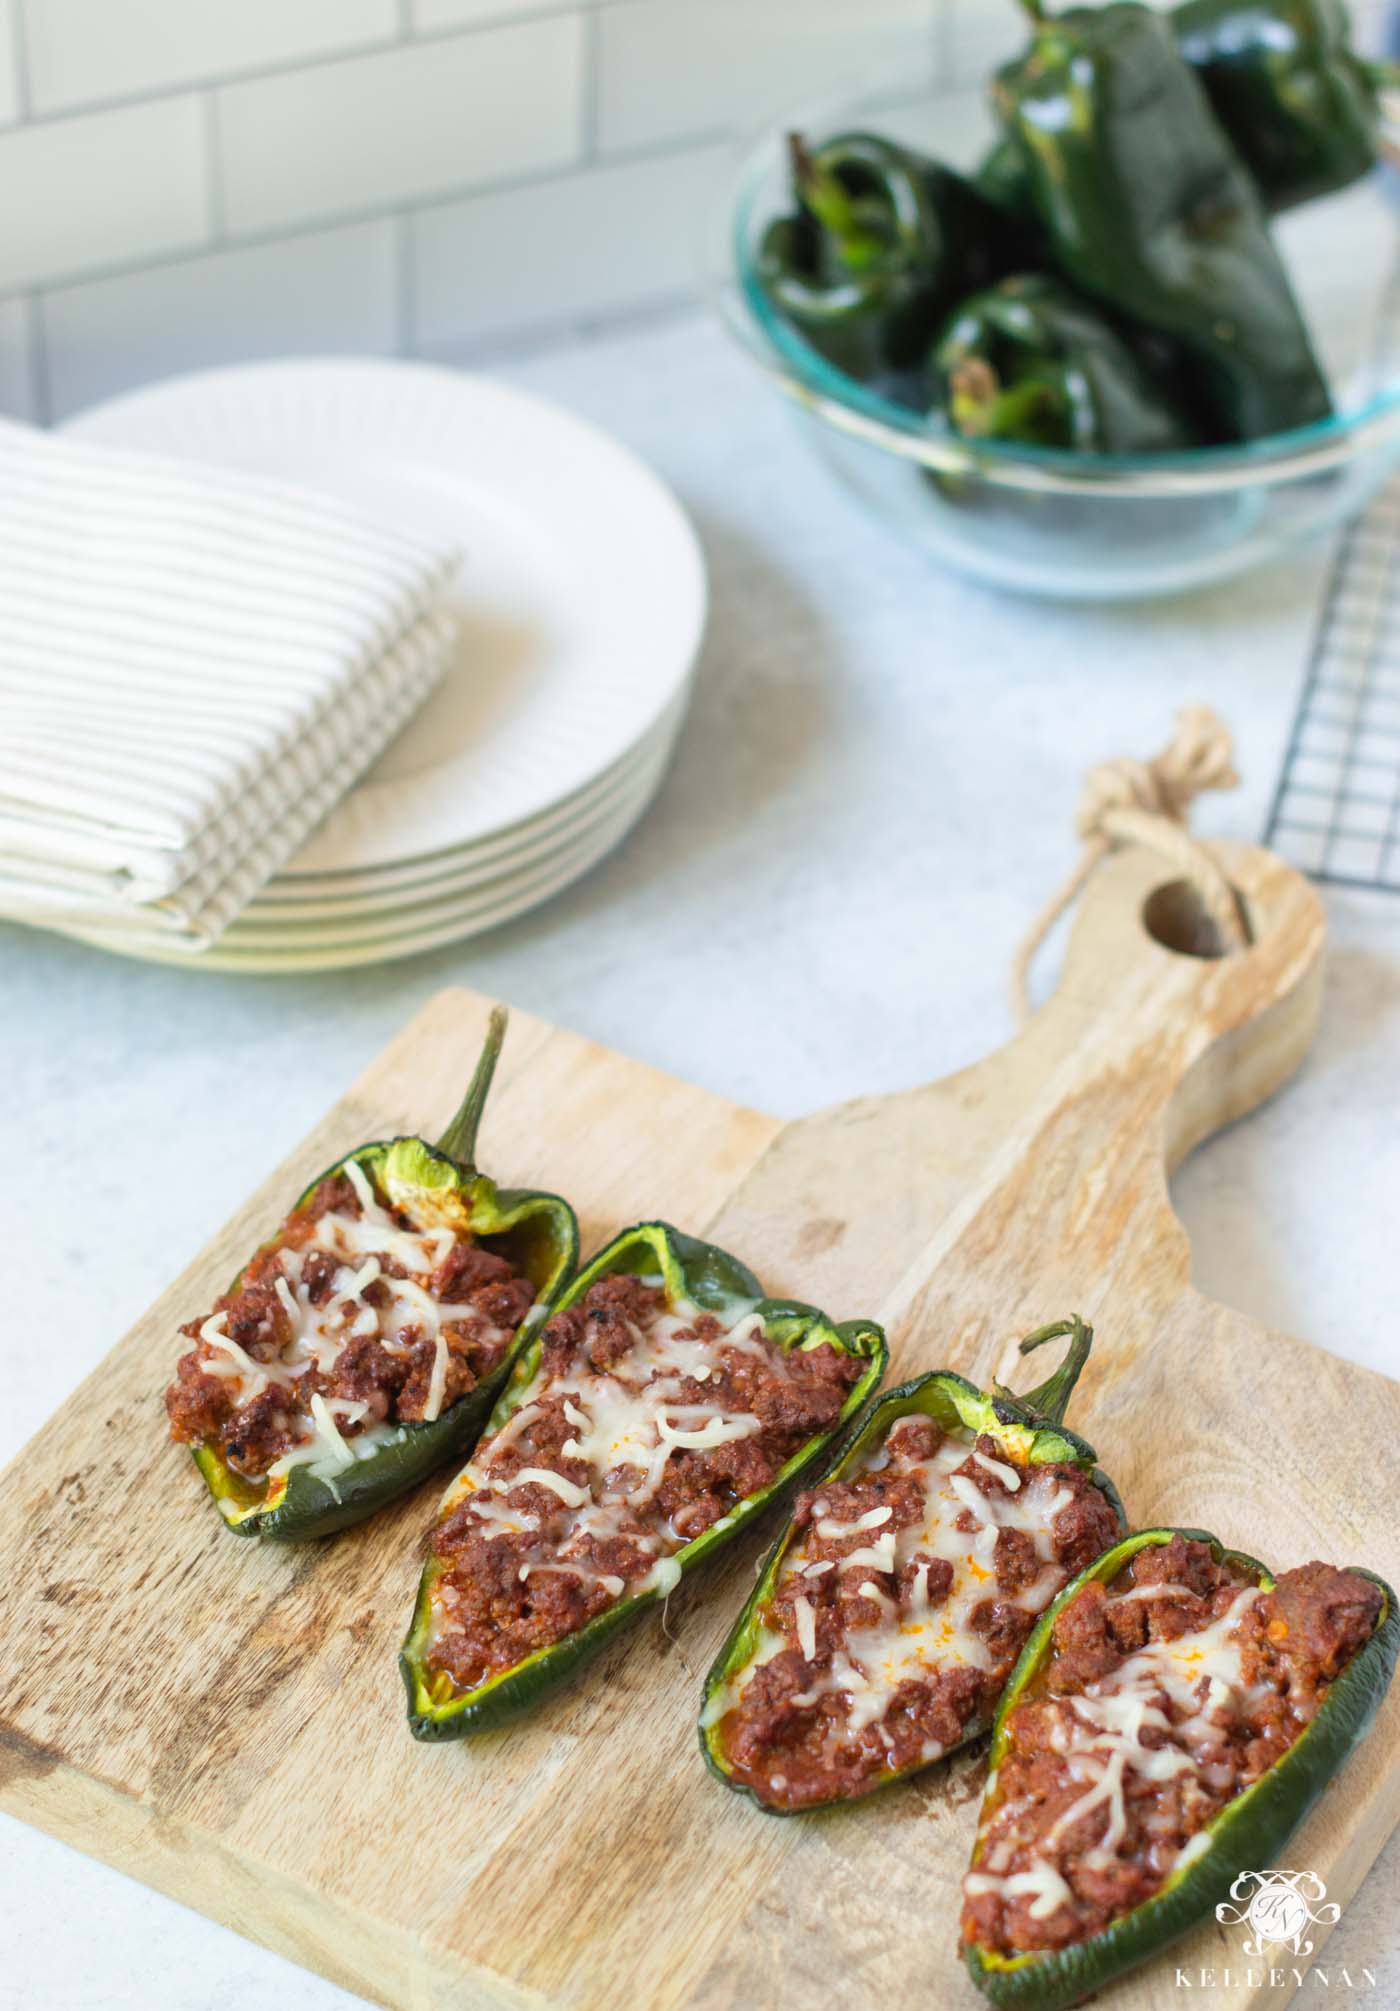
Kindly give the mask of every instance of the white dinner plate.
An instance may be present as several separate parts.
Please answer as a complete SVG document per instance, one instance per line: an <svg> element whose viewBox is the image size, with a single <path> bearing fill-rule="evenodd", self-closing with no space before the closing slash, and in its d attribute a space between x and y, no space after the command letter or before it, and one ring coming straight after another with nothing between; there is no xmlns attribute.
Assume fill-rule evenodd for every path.
<svg viewBox="0 0 1400 2011"><path fill-rule="evenodd" d="M238 920L312 920L324 914L341 914L416 902L437 891L488 883L505 868L523 863L567 841L570 832L596 820L610 805L635 788L639 775L654 768L658 750L668 754L681 724L688 689L661 725L600 780L540 817L476 845L431 855L365 875L277 876L255 899Z"/></svg>
<svg viewBox="0 0 1400 2011"><path fill-rule="evenodd" d="M600 824L562 856L504 876L494 887L428 902L399 916L329 930L276 932L270 944L256 928L244 939L245 922L236 923L211 949L196 955L153 936L136 938L125 932L83 929L70 932L102 948L152 961L177 964L190 969L248 974L305 973L381 963L446 945L509 921L557 894L601 860L642 815L660 785L670 748L660 749L651 773L644 772L639 793L625 797Z"/></svg>
<svg viewBox="0 0 1400 2011"><path fill-rule="evenodd" d="M667 489L632 454L572 415L487 378L404 362L327 360L266 363L197 374L127 394L69 420L68 430L87 440L206 461L315 486L396 521L457 540L466 555L449 597L462 634L443 686L278 878L344 878L346 894L408 864L440 859L518 831L601 782L664 722L682 699L703 631L706 597L703 563L691 525Z"/></svg>
<svg viewBox="0 0 1400 2011"><path fill-rule="evenodd" d="M141 924L138 913L111 926L68 923L65 932L116 954L195 969L254 974L327 970L389 961L485 932L555 896L601 861L641 817L660 786L673 750L674 734L658 741L627 787L548 850L498 872L489 882L463 885L447 880L423 889L414 900L377 910L355 903L318 914L315 920L292 922L249 908L208 951L197 952Z"/></svg>
<svg viewBox="0 0 1400 2011"><path fill-rule="evenodd" d="M598 845L614 843L640 815L655 792L669 760L670 746L658 746L624 791L600 805L591 815L545 846L504 865L488 878L438 881L417 890L400 890L384 904L372 905L362 899L336 907L324 903L313 916L251 907L232 924L215 948L234 951L287 952L378 936L388 937L429 916L450 911L473 915L493 908L522 885L562 885L583 872L600 856Z"/></svg>

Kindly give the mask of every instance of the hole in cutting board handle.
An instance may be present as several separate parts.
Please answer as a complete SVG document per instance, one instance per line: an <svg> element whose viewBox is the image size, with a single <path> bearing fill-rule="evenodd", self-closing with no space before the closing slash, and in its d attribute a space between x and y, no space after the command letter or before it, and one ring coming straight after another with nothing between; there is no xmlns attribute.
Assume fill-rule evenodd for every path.
<svg viewBox="0 0 1400 2011"><path fill-rule="evenodd" d="M1156 887L1143 904L1142 915L1143 925L1154 940L1172 952L1204 959L1217 959L1229 953L1216 924L1206 910L1195 887L1186 880L1176 880ZM1255 939L1247 906L1238 889L1233 889L1247 943Z"/></svg>

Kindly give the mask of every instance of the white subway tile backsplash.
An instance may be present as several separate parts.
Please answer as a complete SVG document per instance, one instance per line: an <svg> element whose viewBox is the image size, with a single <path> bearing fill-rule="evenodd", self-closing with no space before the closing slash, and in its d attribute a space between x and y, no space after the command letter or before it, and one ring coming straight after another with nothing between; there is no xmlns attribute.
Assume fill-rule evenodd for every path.
<svg viewBox="0 0 1400 2011"><path fill-rule="evenodd" d="M418 342L428 349L662 301L695 291L700 277L699 229L732 167L730 150L721 144L572 176L536 186L434 207L414 219L412 231Z"/></svg>
<svg viewBox="0 0 1400 2011"><path fill-rule="evenodd" d="M0 135L0 290L9 290L197 246L207 235L207 200L201 107L196 97L182 97L12 129Z"/></svg>
<svg viewBox="0 0 1400 2011"><path fill-rule="evenodd" d="M25 0L30 93L36 110L45 113L103 99L129 96L391 40L398 30L397 0Z"/></svg>
<svg viewBox="0 0 1400 2011"><path fill-rule="evenodd" d="M1019 6L996 0L943 0L952 12L951 58L953 80L959 84L981 88L997 66L1014 58L1029 45L1029 25Z"/></svg>
<svg viewBox="0 0 1400 2011"><path fill-rule="evenodd" d="M1015 0L618 0L0 0L0 411L52 406L55 416L157 374L277 353L390 352L411 341L438 353L663 303L695 290L705 235L735 163L731 142L797 106L899 85L908 100L949 79L955 46L966 72L986 69L979 33L1015 45ZM934 152L975 152L981 117L968 94L936 107L937 133L914 132Z"/></svg>
<svg viewBox="0 0 1400 2011"><path fill-rule="evenodd" d="M150 271L65 288L46 296L44 308L51 398L54 418L150 378L234 361L291 354L393 353L399 340L395 223L388 219L330 229L261 246L213 253Z"/></svg>
<svg viewBox="0 0 1400 2011"><path fill-rule="evenodd" d="M28 300L17 299L0 302L0 413L9 418L28 419L39 416L33 410L33 365L30 345L32 308Z"/></svg>
<svg viewBox="0 0 1400 2011"><path fill-rule="evenodd" d="M913 107L893 107L879 116L879 131L957 168L968 171L976 166L997 138L997 126L983 93L971 87L939 95L931 101L921 97Z"/></svg>
<svg viewBox="0 0 1400 2011"><path fill-rule="evenodd" d="M0 127L13 123L20 115L21 107L19 81L16 62L17 48L17 24L16 9L20 0L0 0Z"/></svg>
<svg viewBox="0 0 1400 2011"><path fill-rule="evenodd" d="M935 59L935 17L930 0L866 0L858 8L846 0L616 0L600 10L598 140L605 151L629 150L721 130L744 130L801 107L804 100L898 82L913 90L931 78Z"/></svg>
<svg viewBox="0 0 1400 2011"><path fill-rule="evenodd" d="M232 231L258 231L367 208L385 207L460 186L503 180L569 163L580 154L582 120L581 17L569 13L223 88L218 97L226 214Z"/></svg>

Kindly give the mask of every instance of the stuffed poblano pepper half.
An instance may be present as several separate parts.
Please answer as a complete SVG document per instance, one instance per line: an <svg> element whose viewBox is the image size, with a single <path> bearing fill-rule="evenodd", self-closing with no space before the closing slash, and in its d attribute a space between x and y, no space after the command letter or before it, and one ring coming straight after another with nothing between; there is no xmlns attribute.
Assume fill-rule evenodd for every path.
<svg viewBox="0 0 1400 2011"><path fill-rule="evenodd" d="M933 350L934 375L950 424L965 437L1112 455L1145 455L1185 449L1194 444L1194 430L1159 374L1154 374L1102 311L1052 275L1016 275L962 303L944 327Z"/></svg>
<svg viewBox="0 0 1400 2011"><path fill-rule="evenodd" d="M754 1274L727 1253L656 1221L624 1231L584 1269L517 1363L477 1452L446 1493L401 1661L414 1736L435 1741L493 1727L537 1702L827 1456L833 1441L862 1411L883 1375L887 1352L880 1328L866 1321L835 1325L812 1306L765 1298Z"/></svg>
<svg viewBox="0 0 1400 2011"><path fill-rule="evenodd" d="M1250 1879L1285 1862L1287 1841L1367 1730L1393 1674L1400 1634L1393 1592L1367 1571L1310 1563L1278 1576L1204 1532L1160 1528L1134 1533L1095 1562L1050 1606L1027 1643L998 1710L978 1837L964 1885L963 1954L975 1983L996 2005L1048 2011L1075 2005L1233 1901L1247 1908Z"/></svg>
<svg viewBox="0 0 1400 2011"><path fill-rule="evenodd" d="M497 1008L465 1100L437 1145L407 1136L362 1145L308 1186L273 1237L257 1251L210 1312L180 1330L192 1342L165 1397L174 1438L187 1443L227 1526L236 1534L288 1541L323 1536L365 1518L471 1448L517 1354L542 1323L578 1258L578 1228L570 1205L550 1193L500 1189L473 1166L477 1131L504 1035L506 1014Z"/></svg>
<svg viewBox="0 0 1400 2011"><path fill-rule="evenodd" d="M1036 1331L1020 1343L1024 1353L1064 1336L1071 1345L1055 1375L1023 1397L997 1387L987 1393L950 1371L926 1375L889 1391L822 1477L803 1492L706 1682L700 1724L702 1754L715 1776L774 1814L793 1814L863 1797L948 1755L989 1729L998 1697L1038 1616L1079 1569L1119 1538L1125 1526L1121 1504L1090 1446L1062 1425L1064 1409L1089 1352L1092 1332L1078 1317Z"/></svg>
<svg viewBox="0 0 1400 2011"><path fill-rule="evenodd" d="M852 132L810 149L798 134L789 138L794 210L768 225L755 258L758 283L773 306L822 358L858 381L892 383L922 370L933 333L955 300L1035 260L1039 227L1000 208L965 177L893 141Z"/></svg>
<svg viewBox="0 0 1400 2011"><path fill-rule="evenodd" d="M1131 323L1167 339L1191 367L1212 441L1247 441L1309 425L1331 413L1331 401L1252 180L1160 14L1131 0L1043 15L1034 0L1024 0L1037 20L1030 51L996 73L992 96L1004 129L1021 150L1035 204L1061 270L1079 289Z"/></svg>

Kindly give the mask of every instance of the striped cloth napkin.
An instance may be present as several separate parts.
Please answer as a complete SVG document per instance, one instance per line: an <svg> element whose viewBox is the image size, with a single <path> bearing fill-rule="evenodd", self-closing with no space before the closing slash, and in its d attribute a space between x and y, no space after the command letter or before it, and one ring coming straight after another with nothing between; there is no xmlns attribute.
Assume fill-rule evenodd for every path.
<svg viewBox="0 0 1400 2011"><path fill-rule="evenodd" d="M460 558L456 550L368 519L331 498L233 472L96 447L0 420L0 915L64 927L157 926L178 947L205 948L283 864L417 709L443 672L454 630L437 603Z"/></svg>

